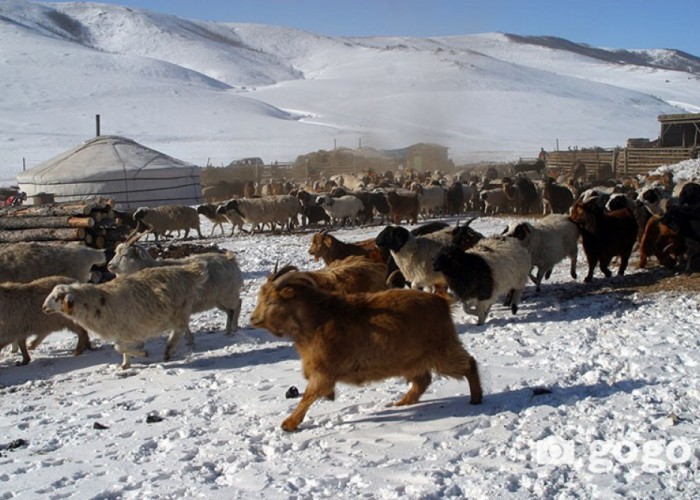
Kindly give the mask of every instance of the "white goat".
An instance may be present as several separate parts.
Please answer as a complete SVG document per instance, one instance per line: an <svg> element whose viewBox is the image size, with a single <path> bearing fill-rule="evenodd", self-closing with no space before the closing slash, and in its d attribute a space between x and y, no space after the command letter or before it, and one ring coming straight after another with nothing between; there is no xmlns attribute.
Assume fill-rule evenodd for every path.
<svg viewBox="0 0 700 500"><path fill-rule="evenodd" d="M418 194L420 211L422 212L424 217L428 214L435 216L444 213L446 206L446 189L441 186L429 185L431 186L425 186L418 183L413 183L410 189Z"/></svg>
<svg viewBox="0 0 700 500"><path fill-rule="evenodd" d="M231 229L230 236L233 236L236 227L242 230L244 222L240 215L233 212L226 214L217 213L218 206L213 204L203 204L197 207L197 212L201 215L205 216L212 224L212 227L210 237L214 235L216 228L220 227L222 237L225 234L223 224L226 223L231 223Z"/></svg>
<svg viewBox="0 0 700 500"><path fill-rule="evenodd" d="M295 196L287 195L278 195L259 198L251 198L233 199L219 206L216 213L225 214L231 219L236 214L252 226L251 233L261 230L264 224L268 224L272 230L277 223L284 228L291 230L296 222L301 208L300 202Z"/></svg>
<svg viewBox="0 0 700 500"><path fill-rule="evenodd" d="M225 333L230 334L238 330L238 321L241 309L241 300L240 296L243 283L241 271L234 252L217 253L213 252L193 255L182 259L154 259L143 246L128 241L118 245L115 249L115 254L108 264L108 271L118 275L127 275L135 273L145 268L178 265L185 265L194 261L202 263L206 268L208 277L197 292L193 302L192 313L202 312L214 308L218 308L226 313L227 317Z"/></svg>
<svg viewBox="0 0 700 500"><path fill-rule="evenodd" d="M168 234L173 231L178 231L178 237L181 230L185 231L184 238L188 237L190 229L196 230L199 238L203 238L200 228L199 214L196 209L188 206L176 205L165 205L156 207L140 207L134 212L133 217L135 221L141 221L154 235L156 241L160 235Z"/></svg>
<svg viewBox="0 0 700 500"><path fill-rule="evenodd" d="M536 291L540 291L541 283L544 278L548 279L554 266L566 257L570 258L570 273L572 278L577 279L576 271L578 248L578 242L580 235L579 229L571 220L567 214L550 214L534 224L528 222L514 223L509 226L506 235L517 239L527 249L530 254L532 265L538 267L536 276L530 275L531 280L536 284Z"/></svg>
<svg viewBox="0 0 700 500"><path fill-rule="evenodd" d="M131 356L147 356L144 346L145 341L170 329L164 360L169 360L173 354L183 333L191 345L193 337L188 324L195 296L208 276L206 269L201 263L194 261L185 266L170 266L145 269L133 275L122 276L100 285L82 284L57 285L44 301L43 310L48 313L60 313L106 340L114 342L116 351L123 355L122 370L131 366Z"/></svg>
<svg viewBox="0 0 700 500"><path fill-rule="evenodd" d="M68 318L58 315L47 315L42 312L42 305L45 299L55 286L62 284L69 284L78 283L74 279L61 276L50 276L37 279L29 283L20 283L8 282L0 283L0 350L10 343L19 345L22 355L22 365L26 365L31 359L28 352L26 342L27 338L33 334L37 336L29 348L34 348L50 333L65 329L71 330L78 335L78 343L74 353L79 356L86 348L90 349L90 340L87 332Z"/></svg>
<svg viewBox="0 0 700 500"><path fill-rule="evenodd" d="M494 189L489 189L481 191L479 196L484 204L484 213L490 214L503 213L510 211L510 201L502 188L496 188Z"/></svg>
<svg viewBox="0 0 700 500"><path fill-rule="evenodd" d="M492 237L483 239L471 250L466 252L454 245L443 248L433 262L433 269L443 273L451 290L462 302L465 313L477 316L477 324L482 326L491 308L501 295L507 295L506 304L511 307L511 311L515 314L531 268L531 261L528 251L517 241L511 238Z"/></svg>
<svg viewBox="0 0 700 500"><path fill-rule="evenodd" d="M104 265L106 261L104 250L99 250L80 245L58 245L30 242L0 245L0 281L29 282L42 277L57 275L73 278L79 281L86 282L90 279L92 265Z"/></svg>
<svg viewBox="0 0 700 500"><path fill-rule="evenodd" d="M347 195L336 198L334 198L329 195L317 196L316 203L321 206L333 222L340 220L344 226L349 218L352 225L355 225L356 218L360 212L364 209L364 204L358 197L351 195Z"/></svg>
<svg viewBox="0 0 700 500"><path fill-rule="evenodd" d="M405 228L401 226L388 226L376 236L376 246L389 249L399 269L407 281L411 282L411 288L415 289L422 288L446 288L447 283L443 274L433 269L432 261L444 246L441 241L432 239L427 236L416 237Z"/></svg>

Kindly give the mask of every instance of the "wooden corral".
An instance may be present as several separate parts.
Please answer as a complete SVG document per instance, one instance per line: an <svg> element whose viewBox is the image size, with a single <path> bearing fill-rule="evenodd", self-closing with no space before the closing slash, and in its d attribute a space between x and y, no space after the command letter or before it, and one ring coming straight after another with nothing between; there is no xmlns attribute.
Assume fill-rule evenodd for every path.
<svg viewBox="0 0 700 500"><path fill-rule="evenodd" d="M659 115L658 119L661 125L661 129L659 137L659 147L690 148L700 146L700 113L684 114Z"/></svg>
<svg viewBox="0 0 700 500"><path fill-rule="evenodd" d="M633 138L628 139L626 148L605 149L599 148L547 152L547 169L550 175L558 175L570 172L574 164L580 161L585 164L587 177L597 179L600 167L606 164L611 166L615 177L646 174L662 165L674 164L696 156L700 144L700 113L688 114L659 115L660 131L658 139Z"/></svg>
<svg viewBox="0 0 700 500"><path fill-rule="evenodd" d="M618 148L610 150L595 149L591 150L555 151L547 152L547 170L550 175L568 174L579 159L585 165L587 177L598 179L599 169L603 168L606 164L610 166L614 177L644 175L662 165L674 164L690 158L692 148Z"/></svg>

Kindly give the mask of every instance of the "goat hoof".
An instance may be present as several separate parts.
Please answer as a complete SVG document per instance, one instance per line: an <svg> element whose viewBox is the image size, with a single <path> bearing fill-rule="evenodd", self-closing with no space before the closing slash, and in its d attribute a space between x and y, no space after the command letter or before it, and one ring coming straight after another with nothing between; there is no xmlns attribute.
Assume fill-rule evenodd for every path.
<svg viewBox="0 0 700 500"><path fill-rule="evenodd" d="M298 424L292 421L291 422L289 417L283 421L282 426L281 426L284 431L289 432L293 432L297 430L298 426Z"/></svg>

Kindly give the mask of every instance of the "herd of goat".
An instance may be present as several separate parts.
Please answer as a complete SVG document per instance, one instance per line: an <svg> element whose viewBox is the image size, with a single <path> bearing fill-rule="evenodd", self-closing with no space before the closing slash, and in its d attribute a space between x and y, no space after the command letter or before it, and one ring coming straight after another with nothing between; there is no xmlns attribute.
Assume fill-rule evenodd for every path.
<svg viewBox="0 0 700 500"><path fill-rule="evenodd" d="M411 189L335 190L324 194L303 190L286 195L231 199L217 206L140 208L131 214L135 230L107 262L106 252L81 246L22 243L0 246L0 349L12 344L21 350L23 365L30 361L29 351L54 331L68 329L78 336L76 355L91 347L88 331L112 343L123 357L121 368L130 368L132 356L145 357L145 341L169 331L164 359L171 359L183 334L189 344L194 340L189 324L190 314L216 308L226 313L226 334L238 330L243 277L234 252L213 250L177 259L154 258L138 240L146 233L157 239L177 231L196 231L201 239L199 214L210 218L214 229L228 223L242 231L245 224L251 233L278 226L287 229L323 221L328 225L313 235L308 253L326 265L320 270L301 270L290 264L274 271L260 289L250 323L292 340L300 355L307 386L299 405L281 426L289 432L298 428L311 404L319 398L333 398L336 382L359 384L399 376L412 385L396 405L415 404L431 382L431 372L467 380L473 405L481 402L482 392L476 360L461 345L450 312L450 303L457 300L479 325L486 323L492 305L501 300L516 315L525 285L531 280L538 291L557 263L569 258L571 276L575 279L579 241L588 261L587 283L592 280L596 266L609 278L612 258L619 258L618 274L624 273L634 247L639 247L641 268L652 255L663 265L689 271L700 247L700 185L690 181L674 188L652 183L636 193L617 193L610 187L589 188L575 194L569 189L565 200L551 189L560 186L550 179L531 191L525 176L485 189L475 198L467 185L413 185ZM492 210L498 192L503 194L510 210L523 214L549 206L550 215L512 223L503 234L485 237L467 223L454 227L435 220L408 230L402 223L417 224L419 214L436 215L474 210ZM391 221L373 238L359 242L344 242L329 232L334 224L366 223L378 217ZM90 282L92 266L105 266L114 278L98 283ZM460 187L460 203L450 197Z"/></svg>

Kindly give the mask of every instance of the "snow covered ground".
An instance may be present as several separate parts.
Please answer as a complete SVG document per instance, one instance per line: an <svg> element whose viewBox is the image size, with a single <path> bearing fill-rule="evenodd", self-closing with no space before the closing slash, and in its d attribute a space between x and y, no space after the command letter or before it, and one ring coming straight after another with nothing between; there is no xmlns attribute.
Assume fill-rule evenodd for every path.
<svg viewBox="0 0 700 500"><path fill-rule="evenodd" d="M696 293L674 289L679 278L660 268L637 271L635 256L627 276L605 280L599 272L591 285L580 282L587 268L581 251L577 282L568 277L568 263L561 263L539 294L529 285L517 316L497 305L483 327L456 307L453 316L462 342L479 363L485 391L483 404L471 407L466 381L436 378L418 405L399 408L389 406L408 388L402 379L360 387L339 385L336 400L315 402L297 433L287 434L279 426L299 400L284 398L289 386L305 387L297 354L290 342L248 325L259 287L278 260L307 269L320 267L306 254L312 233L208 238L237 252L245 280L241 330L231 337L223 334L224 316L213 311L194 316L191 323L196 339L194 348L181 346L174 360L162 363L164 340L148 343L149 359L135 359L131 370L119 371L120 357L111 346L96 339L97 350L72 358L75 337L67 332L51 335L26 367L13 366L18 358L5 354L0 360L0 497L5 498L328 498L521 498L544 497L571 498L696 498L700 489L700 453L697 416L700 409L700 307ZM478 218L472 226L487 235L502 231L510 218ZM339 238L352 242L377 235L381 226L336 231ZM668 279L667 292L649 293L638 285Z"/></svg>

